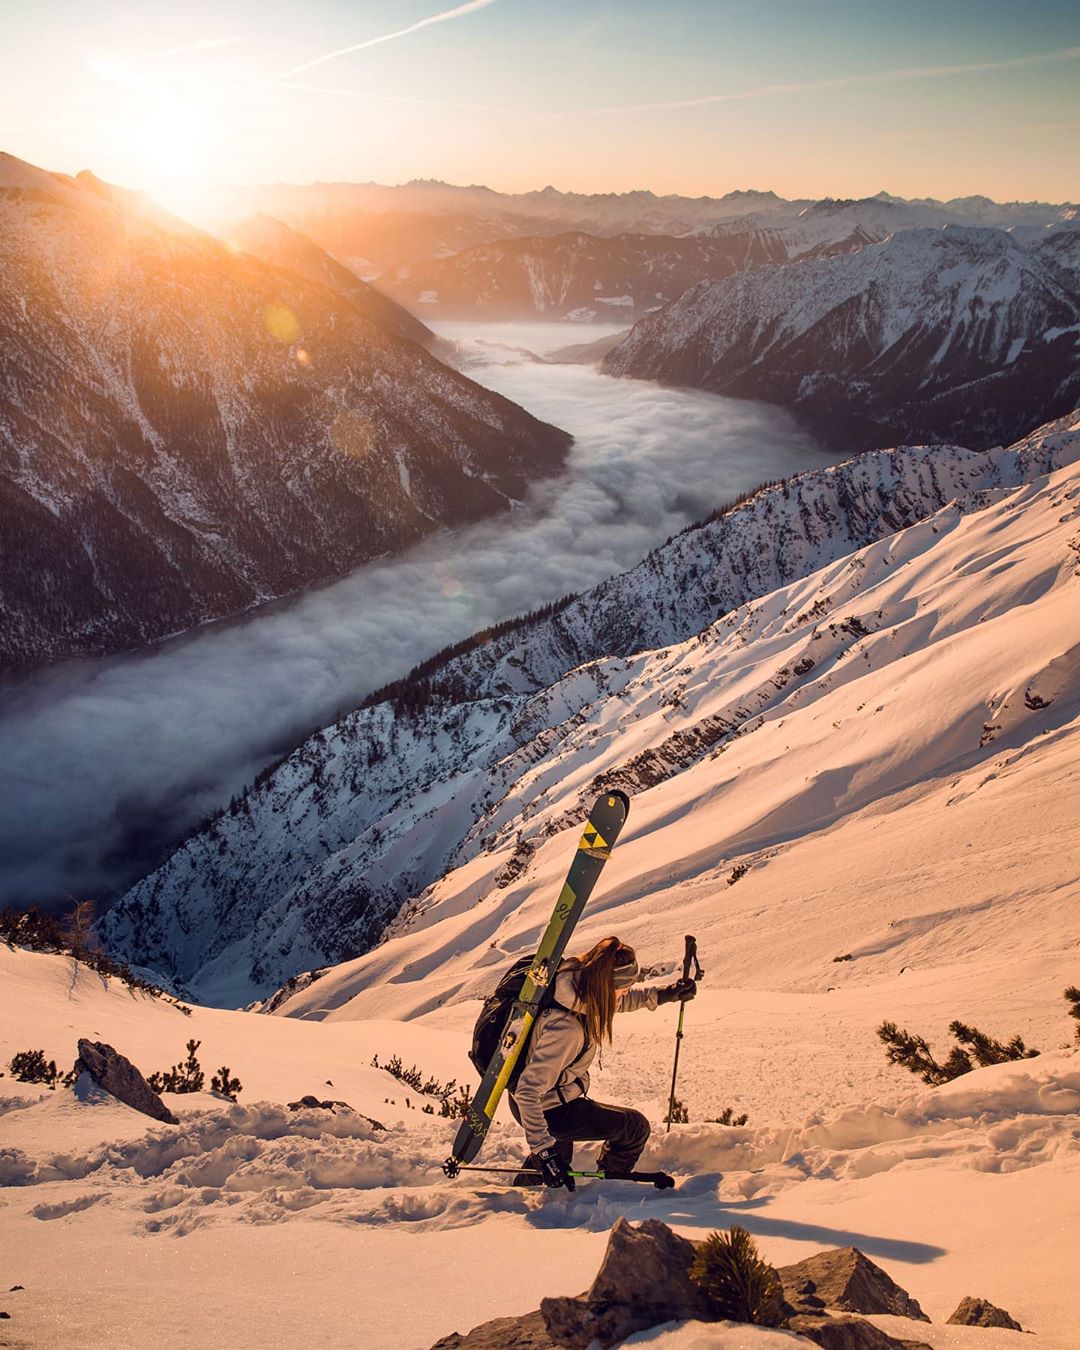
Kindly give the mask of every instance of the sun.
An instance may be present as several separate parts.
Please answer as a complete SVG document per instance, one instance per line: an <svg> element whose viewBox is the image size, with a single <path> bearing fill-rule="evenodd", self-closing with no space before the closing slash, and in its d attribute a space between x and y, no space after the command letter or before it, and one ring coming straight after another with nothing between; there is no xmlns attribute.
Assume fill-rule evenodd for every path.
<svg viewBox="0 0 1080 1350"><path fill-rule="evenodd" d="M205 146L210 120L205 110L193 103L170 94L159 96L137 123L128 127L126 136L139 186L160 204L187 219L200 215L209 207L210 190L206 177Z"/></svg>
<svg viewBox="0 0 1080 1350"><path fill-rule="evenodd" d="M122 181L144 192L165 208L189 220L207 216L213 207L208 159L211 155L212 118L207 103L184 96L116 54L96 55L88 63L94 72L127 92L127 106L114 132Z"/></svg>

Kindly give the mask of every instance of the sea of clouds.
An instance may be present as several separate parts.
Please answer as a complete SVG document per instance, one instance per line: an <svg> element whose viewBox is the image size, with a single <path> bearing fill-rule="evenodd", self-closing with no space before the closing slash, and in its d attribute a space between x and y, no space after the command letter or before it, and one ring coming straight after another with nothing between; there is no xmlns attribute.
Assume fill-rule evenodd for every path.
<svg viewBox="0 0 1080 1350"><path fill-rule="evenodd" d="M45 673L4 695L0 711L0 902L50 904L125 887L156 864L181 835L243 788L260 768L301 737L444 646L488 625L624 571L665 538L750 486L829 461L783 412L759 405L604 376L590 367L547 364L529 355L600 335L574 327L454 324L442 330L459 343L459 362L470 375L576 436L564 476L535 486L528 500L500 518L436 537L402 555L363 567L335 583L138 655L72 663Z"/></svg>

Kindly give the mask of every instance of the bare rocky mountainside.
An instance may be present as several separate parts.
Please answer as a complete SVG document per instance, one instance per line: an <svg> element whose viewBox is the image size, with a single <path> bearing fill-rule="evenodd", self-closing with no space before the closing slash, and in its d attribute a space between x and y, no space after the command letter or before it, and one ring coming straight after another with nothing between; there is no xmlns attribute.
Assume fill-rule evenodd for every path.
<svg viewBox="0 0 1080 1350"><path fill-rule="evenodd" d="M326 260L321 281L309 250L293 258L302 271L266 263L184 225L147 202L84 174L75 179L42 171L6 156L0 159L0 610L0 666L20 670L66 656L130 648L334 575L418 539L441 525L473 521L524 495L529 479L558 471L571 438L447 367L402 334L414 331L406 315Z"/></svg>
<svg viewBox="0 0 1080 1350"><path fill-rule="evenodd" d="M187 985L204 998L237 1003L268 993L294 975L371 949L405 905L454 868L485 874L475 887L462 881L464 904L511 893L545 839L569 825L575 804L616 781L635 794L676 777L735 739L826 691L835 670L862 670L862 641L880 629L874 661L888 665L930 644L935 624L911 598L874 599L874 590L961 519L1076 458L1080 445L1075 415L1007 449L905 448L872 453L769 486L673 539L630 571L521 624L508 624L434 660L301 746L117 904L103 923L109 949ZM981 603L983 565L973 563L963 605L966 624L992 612ZM1063 575L1075 566L1075 542L1059 550ZM732 669L709 666L715 650ZM478 951L485 928L464 945ZM709 689L708 713L694 710ZM919 567L907 575L918 593Z"/></svg>
<svg viewBox="0 0 1080 1350"><path fill-rule="evenodd" d="M849 253L883 241L898 232L970 223L970 213L939 203L910 204L898 200L873 198L853 201L828 199L808 205L770 200L765 209L735 215L684 234L575 232L503 238L429 259L419 258L385 270L375 283L389 296L431 317L462 319L486 317L495 320L633 321L672 303L697 283L720 280L758 266ZM1076 273L1073 251L1080 236L1069 207L1014 212L989 202L985 213L1001 223L1017 219L1016 232L1049 262Z"/></svg>
<svg viewBox="0 0 1080 1350"><path fill-rule="evenodd" d="M641 321L603 363L609 373L645 378L784 405L831 445L873 449L904 439L950 442L960 439L979 448L1013 440L1046 415L1062 415L1080 400L1080 293L1066 264L1076 231L1069 231L1058 252L1047 238L1030 249L1002 229L950 226L940 229L910 228L841 256L756 268L721 281L699 283L666 309Z"/></svg>
<svg viewBox="0 0 1080 1350"><path fill-rule="evenodd" d="M403 265L378 279L379 288L405 305L440 318L532 319L629 322L678 298L689 287L704 278L719 279L760 262L788 260L784 247L758 234L732 231L721 236L620 235L605 237L577 232L554 236L495 241L424 263Z"/></svg>

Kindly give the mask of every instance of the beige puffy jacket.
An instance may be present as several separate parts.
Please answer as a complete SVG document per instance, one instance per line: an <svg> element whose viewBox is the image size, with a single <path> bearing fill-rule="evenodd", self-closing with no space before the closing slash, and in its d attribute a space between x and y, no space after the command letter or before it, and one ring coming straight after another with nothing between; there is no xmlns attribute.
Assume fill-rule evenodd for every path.
<svg viewBox="0 0 1080 1350"><path fill-rule="evenodd" d="M512 1094L530 1148L534 1153L555 1143L543 1112L587 1094L590 1082L589 1069L598 1047L588 1041L582 1017L584 1006L576 997L572 977L579 964L575 957L560 961L554 988L554 999L561 1007L550 1006L541 1012L535 1024L526 1053L527 1058ZM632 987L616 993L616 1012L629 1012L644 1008L655 1010L658 1005L657 988Z"/></svg>

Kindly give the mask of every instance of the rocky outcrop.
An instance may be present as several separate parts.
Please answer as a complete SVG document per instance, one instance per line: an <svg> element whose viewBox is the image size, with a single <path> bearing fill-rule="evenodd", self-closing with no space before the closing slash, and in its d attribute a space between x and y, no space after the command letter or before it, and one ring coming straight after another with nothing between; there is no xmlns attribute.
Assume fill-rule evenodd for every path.
<svg viewBox="0 0 1080 1350"><path fill-rule="evenodd" d="M689 1275L697 1246L654 1218L635 1226L621 1217L612 1229L600 1268L588 1291L578 1297L544 1298L539 1312L484 1323L465 1336L456 1332L438 1341L432 1350L589 1350L589 1346L607 1350L632 1335L669 1321L720 1322L705 1292ZM805 1261L778 1271L789 1299L787 1329L828 1350L930 1350L922 1341L894 1338L862 1318L842 1310L835 1314L824 1309L860 1306L859 1311L882 1312L928 1320L914 1300L856 1248L820 1252Z"/></svg>
<svg viewBox="0 0 1080 1350"><path fill-rule="evenodd" d="M109 1045L80 1038L78 1042L78 1056L74 1068L77 1076L87 1075L99 1088L134 1109L163 1123L178 1124L177 1119L150 1087L143 1075L127 1058Z"/></svg>
<svg viewBox="0 0 1080 1350"><path fill-rule="evenodd" d="M544 1298L540 1308L551 1340L572 1350L587 1350L594 1342L603 1347L615 1345L634 1333L667 1321L692 1319L711 1320L708 1302L700 1288L690 1279L689 1269L694 1255L694 1244L679 1236L659 1220L648 1219L636 1227L621 1217L612 1228L600 1270L585 1296L578 1298Z"/></svg>
<svg viewBox="0 0 1080 1350"><path fill-rule="evenodd" d="M1008 1329L1022 1331L1023 1327L1007 1312L985 1299L969 1296L965 1296L948 1320L946 1324Z"/></svg>
<svg viewBox="0 0 1080 1350"><path fill-rule="evenodd" d="M551 1338L547 1331L544 1319L540 1312L535 1312L519 1317L497 1318L478 1326L466 1335L455 1333L442 1338L433 1346L431 1350L558 1350L556 1343Z"/></svg>
<svg viewBox="0 0 1080 1350"><path fill-rule="evenodd" d="M335 1114L340 1110L360 1115L375 1130L385 1130L386 1126L379 1121L356 1112L348 1103L340 1100L320 1099L310 1094L287 1104L290 1111L296 1111L310 1109L325 1109Z"/></svg>
<svg viewBox="0 0 1080 1350"><path fill-rule="evenodd" d="M818 1253L796 1264L778 1269L787 1302L798 1312L812 1314L831 1309L864 1314L890 1314L929 1322L929 1318L914 1299L895 1283L887 1273L853 1246Z"/></svg>

